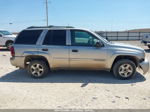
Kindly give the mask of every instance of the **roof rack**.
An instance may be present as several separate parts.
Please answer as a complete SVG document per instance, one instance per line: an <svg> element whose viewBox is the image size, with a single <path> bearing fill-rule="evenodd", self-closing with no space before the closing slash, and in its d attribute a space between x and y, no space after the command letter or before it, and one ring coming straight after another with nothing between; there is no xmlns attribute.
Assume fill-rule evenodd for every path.
<svg viewBox="0 0 150 112"><path fill-rule="evenodd" d="M55 26L51 25L49 26L33 26L26 28L28 29L41 28L75 28L71 26Z"/></svg>

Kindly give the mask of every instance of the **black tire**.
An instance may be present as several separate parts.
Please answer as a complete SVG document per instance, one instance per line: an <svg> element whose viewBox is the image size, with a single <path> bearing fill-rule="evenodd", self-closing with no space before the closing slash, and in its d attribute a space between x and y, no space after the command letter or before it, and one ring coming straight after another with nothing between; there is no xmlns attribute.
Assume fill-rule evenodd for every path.
<svg viewBox="0 0 150 112"><path fill-rule="evenodd" d="M123 59L118 61L114 64L113 69L114 70L112 70L115 77L119 78L117 79L126 80L130 79L135 75L136 71L136 66L134 62L130 60L126 59ZM129 64L131 66L127 67L130 68L126 70L126 68ZM125 75L126 73L126 77ZM122 68L123 67L125 68ZM129 71L131 72L128 72ZM122 72L124 73L121 73Z"/></svg>
<svg viewBox="0 0 150 112"><path fill-rule="evenodd" d="M13 41L8 41L6 44L7 49L10 50L11 47L13 43Z"/></svg>
<svg viewBox="0 0 150 112"><path fill-rule="evenodd" d="M45 63L47 62L36 60L35 61L31 61L27 68L28 72L31 76L31 77L36 78L43 78L48 74L49 68L47 64ZM37 65L40 65L40 67L35 66ZM34 71L38 73L36 73L32 72ZM32 68L35 67L35 69ZM38 69L36 68L39 68L39 71ZM43 72L42 70L43 68ZM40 70L41 69L41 72Z"/></svg>
<svg viewBox="0 0 150 112"><path fill-rule="evenodd" d="M150 49L150 45L148 45L149 50Z"/></svg>

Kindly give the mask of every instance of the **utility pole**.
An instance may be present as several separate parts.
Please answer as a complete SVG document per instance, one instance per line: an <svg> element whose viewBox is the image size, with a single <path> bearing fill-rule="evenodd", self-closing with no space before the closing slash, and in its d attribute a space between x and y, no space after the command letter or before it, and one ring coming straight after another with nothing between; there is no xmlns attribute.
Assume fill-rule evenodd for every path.
<svg viewBox="0 0 150 112"><path fill-rule="evenodd" d="M49 25L49 21L48 18L49 20L48 11L48 0L46 0L46 23L47 27Z"/></svg>

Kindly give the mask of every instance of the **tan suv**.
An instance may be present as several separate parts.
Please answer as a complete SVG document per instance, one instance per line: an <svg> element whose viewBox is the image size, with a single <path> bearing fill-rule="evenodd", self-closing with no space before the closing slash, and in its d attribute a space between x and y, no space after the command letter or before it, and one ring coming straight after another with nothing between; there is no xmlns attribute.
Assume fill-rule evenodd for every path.
<svg viewBox="0 0 150 112"><path fill-rule="evenodd" d="M28 70L29 74L35 78L40 78L48 74L48 70L64 69L68 69L91 70L104 70L111 71L117 78L124 79L128 79L134 76L136 72L137 66L143 70L144 74L148 72L149 68L149 63L145 57L145 53L143 49L134 46L122 44L118 44L110 42L91 31L83 29L76 28L58 27L47 27L49 28L41 27L30 27L30 28L23 30L18 36L15 42L13 47L11 48L11 52L12 56L10 60L13 65Z"/></svg>

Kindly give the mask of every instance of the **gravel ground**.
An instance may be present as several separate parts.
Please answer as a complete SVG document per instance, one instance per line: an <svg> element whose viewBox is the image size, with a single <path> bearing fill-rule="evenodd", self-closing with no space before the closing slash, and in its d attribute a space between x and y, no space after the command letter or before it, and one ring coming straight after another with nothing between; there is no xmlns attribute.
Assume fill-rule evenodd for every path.
<svg viewBox="0 0 150 112"><path fill-rule="evenodd" d="M109 72L101 71L56 71L51 74L47 77L43 79L33 79L28 76L26 71L22 70L18 70L18 69L10 65L9 59L10 55L9 51L2 49L0 52L0 108L3 109L62 109L119 109L150 109L150 72L145 76L141 75L142 72L137 73L134 79L124 81L115 79ZM147 47L142 46L139 42L135 41L124 41L123 43L133 44L142 47L146 49L147 57L150 61L150 50L147 50Z"/></svg>

